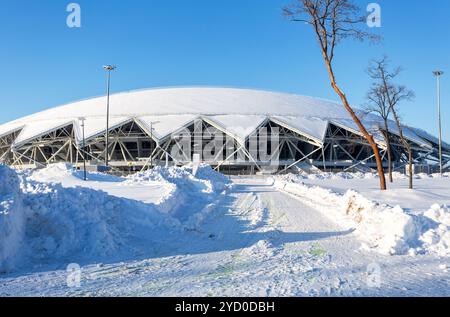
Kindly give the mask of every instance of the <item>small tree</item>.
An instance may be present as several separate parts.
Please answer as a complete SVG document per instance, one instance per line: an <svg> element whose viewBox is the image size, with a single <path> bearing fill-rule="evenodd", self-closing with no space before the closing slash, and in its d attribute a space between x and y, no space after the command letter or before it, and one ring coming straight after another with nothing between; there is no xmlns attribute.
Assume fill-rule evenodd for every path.
<svg viewBox="0 0 450 317"><path fill-rule="evenodd" d="M405 138L403 130L403 126L401 122L400 116L398 114L398 105L400 101L405 100L411 100L414 96L413 91L407 91L404 86L393 86L389 94L391 99L391 110L399 131L400 138L402 143L403 143L404 147L408 154L409 178L409 189L414 189L413 180L414 175L413 164L413 154L411 146L407 139Z"/></svg>
<svg viewBox="0 0 450 317"><path fill-rule="evenodd" d="M377 165L377 170L379 175L381 191L386 189L386 183L381 155L373 136L367 130L358 116L350 105L345 94L341 88L337 83L333 67L333 62L335 55L335 48L343 39L352 38L362 40L367 39L376 40L377 37L366 32L361 27L366 20L366 17L358 15L359 9L351 0L295 0L293 4L283 9L285 15L289 17L293 21L306 23L312 27L319 43L324 61L326 65L332 87L342 101L344 106L373 150Z"/></svg>
<svg viewBox="0 0 450 317"><path fill-rule="evenodd" d="M372 61L369 65L368 69L368 73L372 80L374 80L370 89L367 94L368 105L365 108L368 113L375 113L381 117L383 121L383 131L382 133L386 143L388 160L388 170L389 180L392 184L393 180L393 173L392 154L391 141L389 129L389 119L391 112L391 108L388 102L386 93L385 92L384 84L380 81L381 75L380 67L382 64L385 58L381 61Z"/></svg>
<svg viewBox="0 0 450 317"><path fill-rule="evenodd" d="M375 61L373 67L370 72L371 77L377 81L374 85L377 89L380 96L388 105L388 112L391 113L396 123L400 139L408 155L409 169L409 188L413 190L413 155L411 146L404 134L404 130L399 113L399 102L412 100L414 97L414 93L406 88L405 86L396 84L393 82L397 76L401 73L401 68L399 67L393 70L389 70L387 56L377 61Z"/></svg>

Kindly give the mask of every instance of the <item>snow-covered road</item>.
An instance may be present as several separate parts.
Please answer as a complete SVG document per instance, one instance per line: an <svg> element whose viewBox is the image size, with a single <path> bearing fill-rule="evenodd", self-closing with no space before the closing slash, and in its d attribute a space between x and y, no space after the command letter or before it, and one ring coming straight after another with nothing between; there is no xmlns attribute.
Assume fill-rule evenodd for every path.
<svg viewBox="0 0 450 317"><path fill-rule="evenodd" d="M67 273L63 270L33 273L22 276L0 277L0 295L79 296L308 296L362 296L366 295L385 296L450 296L450 276L438 266L447 264L448 259L431 256L387 256L360 250L361 243L350 228L341 228L308 204L303 204L302 199L279 191L273 187L270 179L258 178L236 178L234 188L208 217L198 230L186 232L182 240L178 236L168 240L163 248L150 258L126 260L120 263L102 264L90 264L82 267L81 287L69 288L66 283Z"/></svg>

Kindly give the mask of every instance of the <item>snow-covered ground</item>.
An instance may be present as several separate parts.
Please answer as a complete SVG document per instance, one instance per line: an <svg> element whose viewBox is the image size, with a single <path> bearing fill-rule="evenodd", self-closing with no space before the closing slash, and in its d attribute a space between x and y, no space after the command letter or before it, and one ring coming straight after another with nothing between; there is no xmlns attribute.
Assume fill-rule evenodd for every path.
<svg viewBox="0 0 450 317"><path fill-rule="evenodd" d="M125 178L117 177L98 173L88 173L88 182L84 182L84 174L82 171L72 172L63 164L57 164L50 167L33 173L30 177L31 180L48 183L58 183L66 188L83 187L87 187L96 190L101 190L113 196L141 201L145 203L158 203L160 199L169 195L174 188L172 184L155 181L149 181L144 184L128 182Z"/></svg>
<svg viewBox="0 0 450 317"><path fill-rule="evenodd" d="M347 173L335 174L323 173L316 175L289 175L276 178L275 186L281 190L307 200L309 204L320 210L335 222L353 226L364 243L365 248L388 254L403 254L434 253L444 256L450 256L450 175L446 174L442 177L435 175L416 175L415 180L416 190L408 190L408 180L404 175L396 174L394 183L389 184L389 191L380 191L377 176L370 174L355 174Z"/></svg>
<svg viewBox="0 0 450 317"><path fill-rule="evenodd" d="M406 180L396 180L396 189L382 194L376 189L377 179L370 175L331 175L233 178L233 185L225 177L203 166L194 177L191 168L162 168L124 178L91 173L87 182L82 181L82 173L73 171L67 165L55 165L39 171L17 172L0 165L0 268L0 296L324 296L450 296L450 259L447 242L450 198L450 178L440 179L425 177L416 180L417 191L404 190ZM81 265L80 286L68 283L67 266L70 262ZM378 245L391 245L389 249L403 252L387 252ZM414 236L416 245L404 237ZM344 206L350 212L342 214Z"/></svg>
<svg viewBox="0 0 450 317"><path fill-rule="evenodd" d="M408 189L408 178L404 174L394 173L394 183L388 183L388 191L379 191L379 181L377 176L369 173L365 174L357 173L340 173L336 174L326 173L322 173L317 175L299 176L300 179L307 184L320 186L342 194L343 194L349 189L354 189L369 199L394 206L399 205L404 209L411 211L429 210L430 204L450 204L450 173L445 173L443 179L437 174L432 175L420 174L416 175L414 180L415 190L412 191Z"/></svg>

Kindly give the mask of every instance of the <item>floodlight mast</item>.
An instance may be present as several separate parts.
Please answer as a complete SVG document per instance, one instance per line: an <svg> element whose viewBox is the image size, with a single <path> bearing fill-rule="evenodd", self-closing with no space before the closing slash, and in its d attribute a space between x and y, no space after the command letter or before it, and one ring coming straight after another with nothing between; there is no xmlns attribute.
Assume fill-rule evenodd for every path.
<svg viewBox="0 0 450 317"><path fill-rule="evenodd" d="M109 123L110 103L110 89L111 71L115 70L116 66L111 65L107 65L102 67L105 69L103 70L107 71L107 104L106 133L105 140L106 138L105 151L105 164L108 168L109 164Z"/></svg>
<svg viewBox="0 0 450 317"><path fill-rule="evenodd" d="M87 179L86 164L86 160L85 147L86 147L85 142L85 120L87 120L83 117L79 118L79 119L81 123L82 131L82 139L83 137L82 144L82 151L84 176L84 181L88 180Z"/></svg>
<svg viewBox="0 0 450 317"><path fill-rule="evenodd" d="M443 175L443 167L442 146L442 130L441 109L441 103L440 82L440 77L445 74L444 73L443 71L438 70L434 71L432 71L437 80L437 97L438 117L439 138L439 158L440 172L441 178Z"/></svg>

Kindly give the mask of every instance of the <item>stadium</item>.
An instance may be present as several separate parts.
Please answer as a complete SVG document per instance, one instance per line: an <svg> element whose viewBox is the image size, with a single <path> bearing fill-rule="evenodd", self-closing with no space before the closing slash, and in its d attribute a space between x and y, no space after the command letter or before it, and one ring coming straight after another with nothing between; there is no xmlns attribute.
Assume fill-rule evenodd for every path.
<svg viewBox="0 0 450 317"><path fill-rule="evenodd" d="M0 162L17 168L37 168L58 162L70 163L80 168L85 164L90 170L99 170L105 167L106 156L111 171L124 172L140 170L160 165L184 165L198 159L225 173L247 174L321 170L330 171L369 171L376 166L372 150L344 108L340 105L326 100L290 94L244 89L220 88L161 88L135 91L111 95L108 122L108 149L106 149L106 133L107 127L106 96L80 101L54 108L7 123L0 126ZM404 134L413 149L415 166L423 171L430 171L437 167L439 154L437 138L420 129L404 126ZM358 110L358 114L375 138L387 169L386 144L382 118ZM394 122L390 122L389 132L395 169L404 172L407 161L407 156L399 138L399 132ZM443 143L444 164L448 169L450 160L450 144ZM182 138L189 147L181 150L179 143Z"/></svg>

